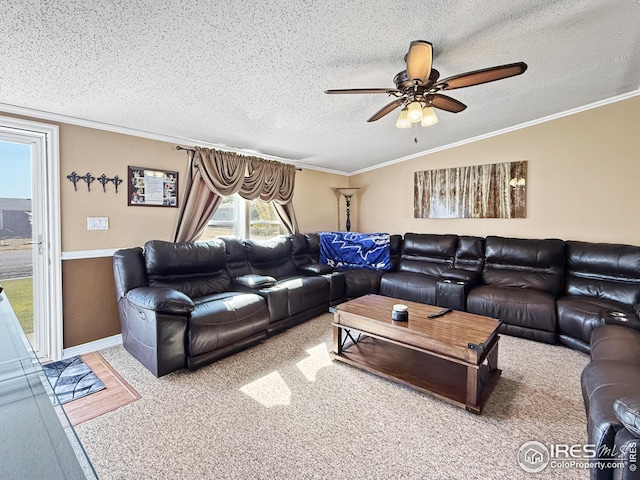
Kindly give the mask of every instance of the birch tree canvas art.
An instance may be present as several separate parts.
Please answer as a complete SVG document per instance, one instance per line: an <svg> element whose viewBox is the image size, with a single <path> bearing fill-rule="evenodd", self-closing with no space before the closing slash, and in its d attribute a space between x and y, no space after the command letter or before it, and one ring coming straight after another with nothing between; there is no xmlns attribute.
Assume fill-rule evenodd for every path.
<svg viewBox="0 0 640 480"><path fill-rule="evenodd" d="M414 218L526 218L526 195L527 161L518 161L495 164L490 164L424 171L414 172Z"/></svg>

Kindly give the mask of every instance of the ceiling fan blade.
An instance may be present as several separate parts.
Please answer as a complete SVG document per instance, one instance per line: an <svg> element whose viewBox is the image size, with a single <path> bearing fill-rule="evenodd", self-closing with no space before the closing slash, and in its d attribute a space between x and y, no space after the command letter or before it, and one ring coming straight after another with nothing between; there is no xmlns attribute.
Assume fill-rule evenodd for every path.
<svg viewBox="0 0 640 480"><path fill-rule="evenodd" d="M444 90L448 90L476 85L490 82L522 74L526 71L527 67L526 63L522 62L509 64L487 68L460 74L447 78L438 82L435 86Z"/></svg>
<svg viewBox="0 0 640 480"><path fill-rule="evenodd" d="M396 99L385 106L368 119L367 122L372 122L378 120L392 111L402 104L404 102L400 99Z"/></svg>
<svg viewBox="0 0 640 480"><path fill-rule="evenodd" d="M398 91L397 89L383 88L372 88L366 89L365 87L361 89L339 89L325 90L324 93L329 94L366 94L387 93L385 94L393 93L397 93Z"/></svg>
<svg viewBox="0 0 640 480"><path fill-rule="evenodd" d="M467 108L467 105L457 100L447 96L439 94L433 94L431 100L430 105L436 108L444 110L455 113L457 113Z"/></svg>
<svg viewBox="0 0 640 480"><path fill-rule="evenodd" d="M418 80L423 83L425 83L429 77L431 71L433 55L432 44L425 41L419 40L411 42L409 51L406 56L406 62L407 66L406 71L409 80Z"/></svg>

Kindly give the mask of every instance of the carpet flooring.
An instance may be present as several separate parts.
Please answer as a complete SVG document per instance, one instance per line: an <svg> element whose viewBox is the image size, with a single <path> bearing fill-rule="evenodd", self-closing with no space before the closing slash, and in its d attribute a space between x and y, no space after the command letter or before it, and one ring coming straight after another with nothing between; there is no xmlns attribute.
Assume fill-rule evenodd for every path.
<svg viewBox="0 0 640 480"><path fill-rule="evenodd" d="M141 395L142 399L75 427L101 479L389 479L532 479L517 463L518 450L524 442L583 444L586 440L586 423L580 388L580 374L589 357L569 349L502 335L498 362L503 374L480 416L331 359L331 314L325 314L276 336L255 347L193 372L181 371L156 379L120 346L99 352ZM548 468L536 478L588 479L585 468Z"/></svg>

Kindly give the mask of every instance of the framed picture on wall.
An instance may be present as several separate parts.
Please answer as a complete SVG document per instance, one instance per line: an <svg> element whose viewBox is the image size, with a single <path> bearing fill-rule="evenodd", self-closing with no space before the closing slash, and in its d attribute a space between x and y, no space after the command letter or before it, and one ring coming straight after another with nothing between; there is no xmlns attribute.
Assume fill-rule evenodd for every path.
<svg viewBox="0 0 640 480"><path fill-rule="evenodd" d="M128 206L147 206L178 207L178 171L161 170L144 167L128 166Z"/></svg>

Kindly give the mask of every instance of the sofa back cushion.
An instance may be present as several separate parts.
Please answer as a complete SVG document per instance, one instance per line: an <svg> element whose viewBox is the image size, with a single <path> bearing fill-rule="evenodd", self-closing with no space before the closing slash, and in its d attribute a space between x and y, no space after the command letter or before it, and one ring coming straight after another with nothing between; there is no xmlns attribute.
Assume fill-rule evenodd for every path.
<svg viewBox="0 0 640 480"><path fill-rule="evenodd" d="M135 247L134 248L122 249L115 252L113 256L113 263L116 294L118 299L122 298L128 291L134 288L148 286L148 281L142 247Z"/></svg>
<svg viewBox="0 0 640 480"><path fill-rule="evenodd" d="M190 242L176 243L157 240L153 240L146 243L144 249L144 257L150 287L164 287L173 288L184 293L191 298L195 298L207 295L224 292L230 290L230 278L226 271L225 252L225 247L222 241L218 240L194 243Z"/></svg>
<svg viewBox="0 0 640 480"><path fill-rule="evenodd" d="M308 252L310 256L313 263L319 262L320 254L320 236L316 233L311 233L309 234L304 234L307 240L307 244Z"/></svg>
<svg viewBox="0 0 640 480"><path fill-rule="evenodd" d="M454 268L474 271L479 273L482 272L484 261L485 239L481 237L469 236L458 236L458 244L455 255L454 262Z"/></svg>
<svg viewBox="0 0 640 480"><path fill-rule="evenodd" d="M288 236L291 246L291 256L294 263L296 267L313 263L309 251L308 245L308 241L306 236L302 234L292 234Z"/></svg>
<svg viewBox="0 0 640 480"><path fill-rule="evenodd" d="M438 277L446 270L453 268L458 239L457 235L418 234L412 233L405 233L400 258L398 262L398 271L404 272L417 273Z"/></svg>
<svg viewBox="0 0 640 480"><path fill-rule="evenodd" d="M570 241L567 244L567 267L566 290L567 294L607 299L631 305L640 303L640 247L620 244L593 243Z"/></svg>
<svg viewBox="0 0 640 480"><path fill-rule="evenodd" d="M280 236L273 239L266 241L245 240L243 243L251 272L252 273L271 276L280 279L297 275L297 270L292 258L291 244L289 240L286 236Z"/></svg>
<svg viewBox="0 0 640 480"><path fill-rule="evenodd" d="M241 276L250 274L251 272L247 258L245 249L241 239L238 237L227 236L229 237L221 237L221 238L225 245L226 265L229 275L232 279Z"/></svg>
<svg viewBox="0 0 640 480"><path fill-rule="evenodd" d="M556 296L562 295L563 287L563 278L564 274L566 245L562 240L556 239L520 239L488 236L485 243L485 260L483 272L483 282L492 286L528 288L544 291Z"/></svg>

